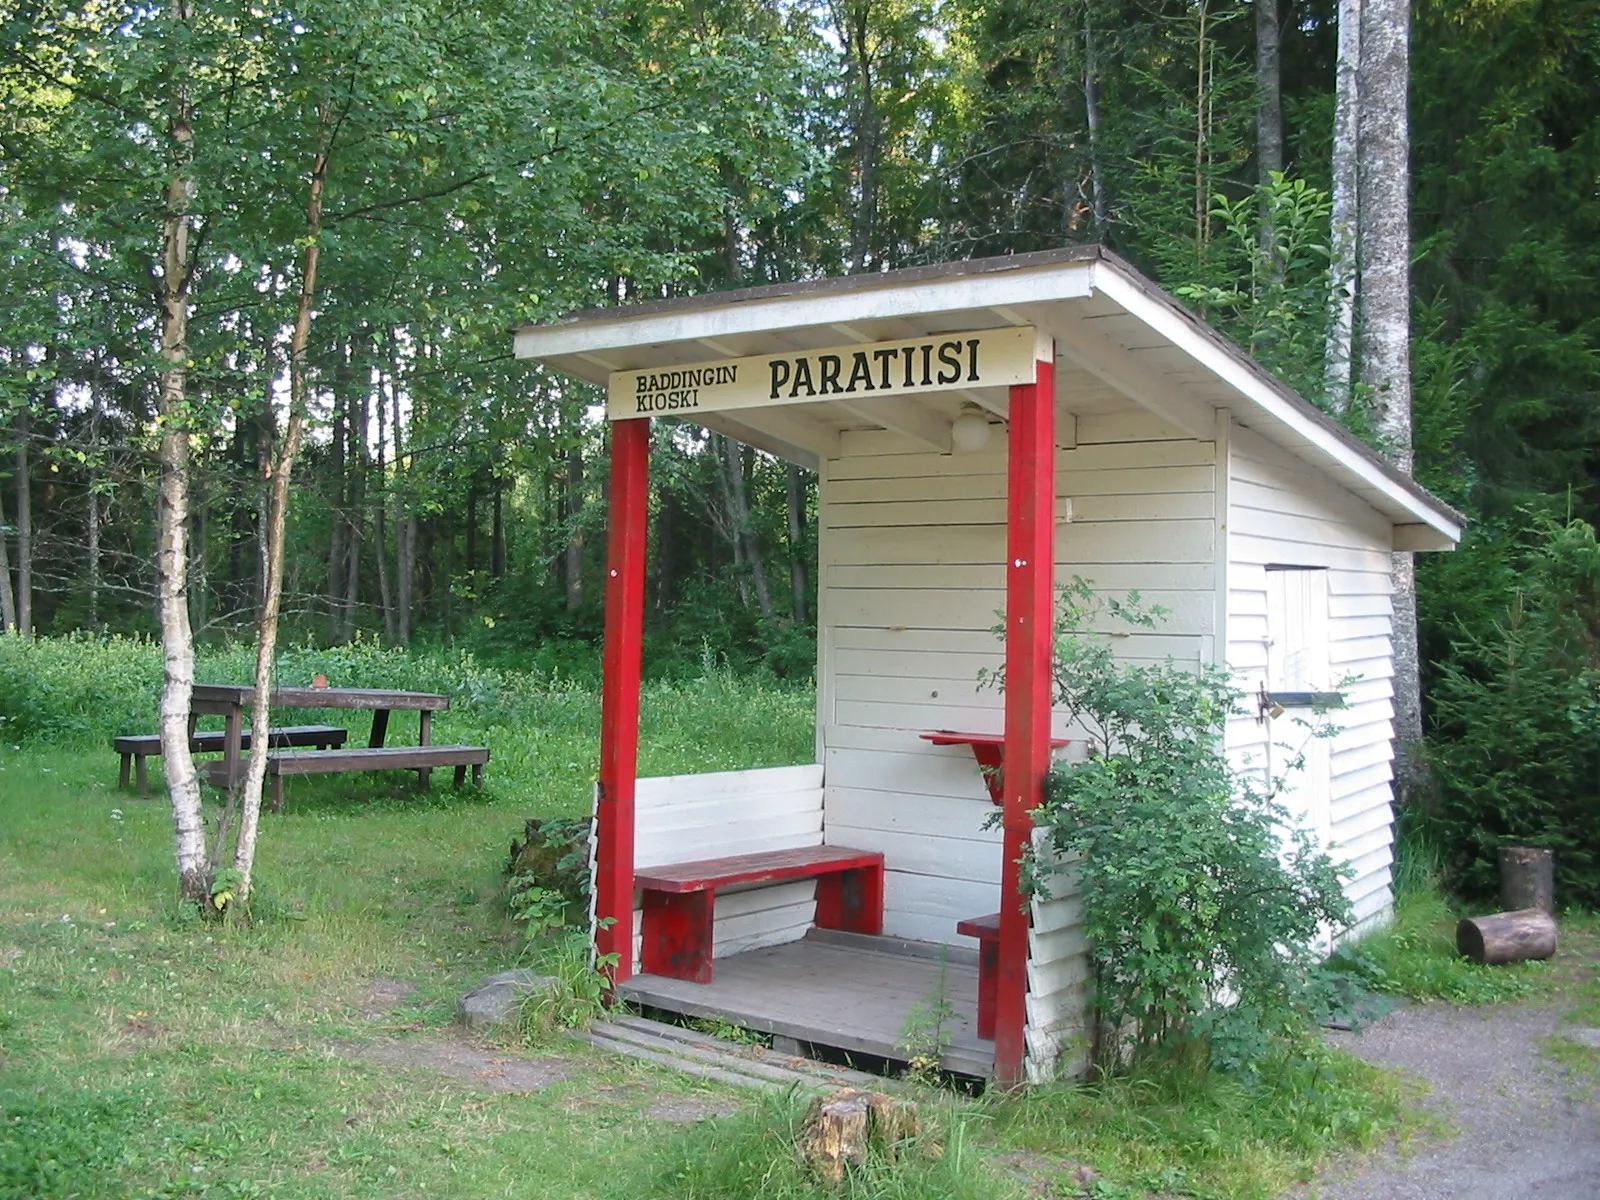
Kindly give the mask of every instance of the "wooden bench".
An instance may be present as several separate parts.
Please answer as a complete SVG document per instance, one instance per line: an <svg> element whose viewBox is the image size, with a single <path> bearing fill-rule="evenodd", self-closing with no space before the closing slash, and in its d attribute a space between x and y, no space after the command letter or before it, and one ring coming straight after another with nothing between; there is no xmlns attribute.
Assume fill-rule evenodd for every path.
<svg viewBox="0 0 1600 1200"><path fill-rule="evenodd" d="M139 792L148 792L146 758L162 754L160 734L119 736L114 739L114 749L121 757L119 783L124 789L129 785L130 759L135 766ZM343 747L348 735L347 729L326 725L277 727L270 731L268 744L270 748L313 747L322 749ZM190 752L207 753L224 752L226 734L221 731L191 733ZM249 749L251 742L250 731L241 733L241 749Z"/></svg>
<svg viewBox="0 0 1600 1200"><path fill-rule="evenodd" d="M961 920L956 926L958 934L979 939L979 966L977 1032L980 1038L993 1040L995 1036L999 964L999 944L1001 913Z"/></svg>
<svg viewBox="0 0 1600 1200"><path fill-rule="evenodd" d="M426 745L422 746L370 747L337 750L276 752L269 756L267 770L272 782L271 808L274 813L283 810L283 778L287 776L391 770L417 770L420 787L426 788L431 770L453 765L455 786L461 787L465 780L467 768L471 767L473 786L481 788L484 768L491 756L488 747L461 745Z"/></svg>
<svg viewBox="0 0 1600 1200"><path fill-rule="evenodd" d="M703 983L713 979L714 896L720 888L817 878L816 927L876 935L883 931L884 855L836 846L819 846L733 856L649 868L635 873L635 884L642 892L642 969L648 974Z"/></svg>

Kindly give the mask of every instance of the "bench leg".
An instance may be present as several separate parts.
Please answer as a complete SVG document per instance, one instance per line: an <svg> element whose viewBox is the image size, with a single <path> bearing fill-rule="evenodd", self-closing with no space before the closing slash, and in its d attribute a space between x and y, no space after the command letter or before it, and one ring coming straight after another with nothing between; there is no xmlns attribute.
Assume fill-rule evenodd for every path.
<svg viewBox="0 0 1600 1200"><path fill-rule="evenodd" d="M270 808L272 813L281 814L284 809L283 777L278 774L274 774L271 779L271 801Z"/></svg>
<svg viewBox="0 0 1600 1200"><path fill-rule="evenodd" d="M120 754L119 788L124 791L129 787L132 759L131 753Z"/></svg>
<svg viewBox="0 0 1600 1200"><path fill-rule="evenodd" d="M979 956L977 1031L979 1038L993 1041L995 1037L998 982L1000 970L998 937L980 939Z"/></svg>
<svg viewBox="0 0 1600 1200"><path fill-rule="evenodd" d="M642 968L645 973L700 983L710 982L713 977L713 926L714 892L706 891L683 894L671 894L646 890L643 895L642 944Z"/></svg>
<svg viewBox="0 0 1600 1200"><path fill-rule="evenodd" d="M483 764L473 764L471 769L472 771L472 779L474 788L481 790L483 786L484 769Z"/></svg>
<svg viewBox="0 0 1600 1200"><path fill-rule="evenodd" d="M464 785L466 777L466 764L459 764L454 769L454 773L453 786L458 789Z"/></svg>
<svg viewBox="0 0 1600 1200"><path fill-rule="evenodd" d="M816 883L816 927L874 935L881 935L883 923L884 889L883 871L882 867L864 867L821 875Z"/></svg>
<svg viewBox="0 0 1600 1200"><path fill-rule="evenodd" d="M147 768L145 755L135 755L136 775L138 791L140 795L148 795L149 790Z"/></svg>
<svg viewBox="0 0 1600 1200"><path fill-rule="evenodd" d="M421 768L417 771L419 789L425 791L429 789L431 780L431 768Z"/></svg>

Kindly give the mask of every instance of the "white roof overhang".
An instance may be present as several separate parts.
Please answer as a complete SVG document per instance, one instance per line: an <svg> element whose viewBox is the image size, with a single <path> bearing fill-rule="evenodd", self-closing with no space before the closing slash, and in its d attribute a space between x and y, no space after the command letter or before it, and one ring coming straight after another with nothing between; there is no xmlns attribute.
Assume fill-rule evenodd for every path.
<svg viewBox="0 0 1600 1200"><path fill-rule="evenodd" d="M1096 246L665 300L592 311L516 330L515 353L604 386L613 372L924 337L1024 325L1055 342L1059 405L1067 417L1109 392L1159 416L1164 422L1201 440L1215 439L1217 409L1328 475L1392 522L1397 550L1450 549L1460 538L1466 521L1245 355L1241 350L1122 260ZM884 428L931 448L949 451L949 422L964 400L1005 418L1006 389L993 387L933 395L806 403L695 415L696 422L807 466L838 454L845 430Z"/></svg>

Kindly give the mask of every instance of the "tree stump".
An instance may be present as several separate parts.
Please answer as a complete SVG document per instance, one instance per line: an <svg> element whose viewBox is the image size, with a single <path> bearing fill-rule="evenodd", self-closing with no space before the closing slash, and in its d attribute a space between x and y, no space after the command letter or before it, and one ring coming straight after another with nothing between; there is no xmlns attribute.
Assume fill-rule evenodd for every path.
<svg viewBox="0 0 1600 1200"><path fill-rule="evenodd" d="M849 1166L865 1167L873 1145L890 1158L897 1154L900 1144L921 1134L921 1123L916 1104L879 1093L843 1088L813 1101L797 1144L801 1158L818 1177L829 1185L842 1185Z"/></svg>
<svg viewBox="0 0 1600 1200"><path fill-rule="evenodd" d="M1494 965L1527 960L1549 958L1556 951L1557 929L1555 919L1540 908L1522 910L1460 920L1457 931L1458 951L1476 963Z"/></svg>
<svg viewBox="0 0 1600 1200"><path fill-rule="evenodd" d="M1505 910L1539 909L1553 916L1555 912L1553 876L1553 851L1549 849L1505 846L1499 849L1499 862L1501 899Z"/></svg>

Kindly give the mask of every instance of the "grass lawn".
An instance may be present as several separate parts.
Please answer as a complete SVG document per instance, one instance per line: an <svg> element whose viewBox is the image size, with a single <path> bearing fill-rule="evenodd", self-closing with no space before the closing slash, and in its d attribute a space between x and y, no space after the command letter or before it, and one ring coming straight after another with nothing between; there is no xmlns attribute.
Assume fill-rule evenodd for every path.
<svg viewBox="0 0 1600 1200"><path fill-rule="evenodd" d="M505 851L528 815L578 815L590 804L598 718L592 693L547 687L513 705L464 703L438 722L437 741L486 741L495 752L483 794L440 786L420 797L403 775L289 781L287 813L264 819L254 925L248 928L205 926L173 902L170 814L163 795L146 801L116 790L116 760L100 733L48 750L26 742L0 746L0 1196L547 1197L776 1197L821 1195L795 1167L782 1133L795 1108L697 1084L683 1076L601 1054L565 1037L547 1046L472 1047L449 1027L460 991L527 954L503 907ZM1407 1125L1404 1089L1382 1074L1332 1053L1286 1057L1280 1077L1255 1085L1154 1076L1099 1088L1043 1088L1027 1099L932 1105L950 1152L940 1163L863 1176L852 1196L1019 1196L1082 1161L1104 1174L1095 1195L1274 1196L1336 1149L1374 1144ZM810 760L811 696L716 676L694 685L656 685L645 695L644 774L701 771ZM742 1114L689 1126L670 1119L743 1106Z"/></svg>

